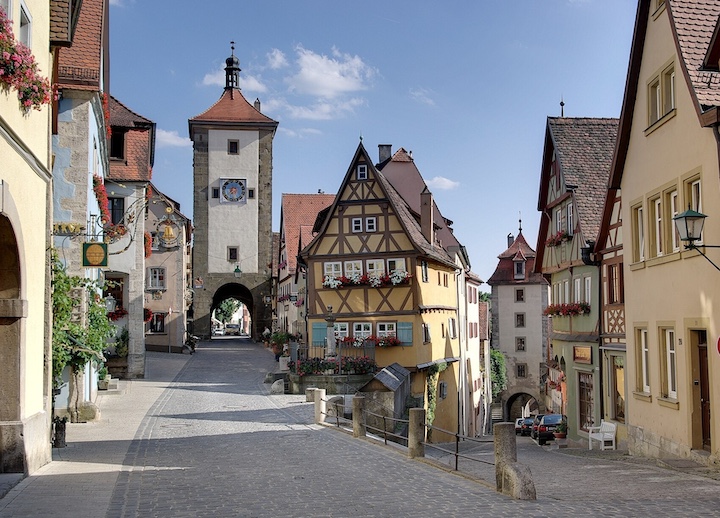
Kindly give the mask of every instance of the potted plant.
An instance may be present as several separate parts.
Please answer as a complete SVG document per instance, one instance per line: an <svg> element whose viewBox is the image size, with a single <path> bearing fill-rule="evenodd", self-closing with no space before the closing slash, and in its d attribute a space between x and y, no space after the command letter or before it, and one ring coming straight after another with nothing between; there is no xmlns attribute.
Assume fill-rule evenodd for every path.
<svg viewBox="0 0 720 518"><path fill-rule="evenodd" d="M567 423L563 418L556 426L555 430L553 434L555 438L566 438L567 430Z"/></svg>

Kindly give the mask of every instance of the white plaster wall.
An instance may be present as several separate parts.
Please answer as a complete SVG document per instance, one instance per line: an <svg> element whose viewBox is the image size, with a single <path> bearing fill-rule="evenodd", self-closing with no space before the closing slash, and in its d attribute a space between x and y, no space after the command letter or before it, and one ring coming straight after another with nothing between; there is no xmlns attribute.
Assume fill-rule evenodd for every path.
<svg viewBox="0 0 720 518"><path fill-rule="evenodd" d="M235 246L239 248L239 267L245 273L258 273L258 217L259 133L254 131L209 130L208 140L208 273L228 273L233 271L235 264L227 261L227 246ZM238 178L246 180L246 189L255 189L255 199L249 199L246 191L246 203L220 203L219 199L212 198L212 187L220 188L220 178ZM239 152L236 156L227 153L227 140L239 140Z"/></svg>

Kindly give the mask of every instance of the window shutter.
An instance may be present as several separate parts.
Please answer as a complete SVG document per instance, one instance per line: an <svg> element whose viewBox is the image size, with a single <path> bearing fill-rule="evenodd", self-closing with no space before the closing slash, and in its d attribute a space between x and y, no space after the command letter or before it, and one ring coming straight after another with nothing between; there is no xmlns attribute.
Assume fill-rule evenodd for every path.
<svg viewBox="0 0 720 518"><path fill-rule="evenodd" d="M322 322L316 322L312 324L312 338L311 338L313 346L324 346L327 333L327 324Z"/></svg>
<svg viewBox="0 0 720 518"><path fill-rule="evenodd" d="M413 342L413 322L397 322L397 337L400 341L402 346L411 346Z"/></svg>

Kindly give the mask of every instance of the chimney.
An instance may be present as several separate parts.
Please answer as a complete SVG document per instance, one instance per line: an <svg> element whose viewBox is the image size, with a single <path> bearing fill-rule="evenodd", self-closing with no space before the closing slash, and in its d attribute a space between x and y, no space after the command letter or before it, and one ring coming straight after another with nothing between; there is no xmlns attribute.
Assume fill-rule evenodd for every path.
<svg viewBox="0 0 720 518"><path fill-rule="evenodd" d="M514 242L514 237L512 233L509 233L507 236L507 244L508 248L511 247Z"/></svg>
<svg viewBox="0 0 720 518"><path fill-rule="evenodd" d="M261 112L261 103L259 99L260 98L256 98L255 102L254 103L254 108L259 112Z"/></svg>
<svg viewBox="0 0 720 518"><path fill-rule="evenodd" d="M379 153L379 163L382 163L389 159L391 156L392 145L384 144L380 144L378 145Z"/></svg>
<svg viewBox="0 0 720 518"><path fill-rule="evenodd" d="M433 198L432 193L425 188L421 194L421 228L423 236L426 238L431 245L435 245L434 232L434 221Z"/></svg>

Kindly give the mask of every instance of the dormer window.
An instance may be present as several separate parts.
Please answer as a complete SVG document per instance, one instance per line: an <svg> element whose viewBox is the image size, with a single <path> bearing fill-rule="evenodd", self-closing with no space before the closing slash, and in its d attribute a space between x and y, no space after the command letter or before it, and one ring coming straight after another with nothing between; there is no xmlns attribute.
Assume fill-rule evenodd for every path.
<svg viewBox="0 0 720 518"><path fill-rule="evenodd" d="M359 180L368 180L367 165L359 165L357 166L356 175L356 179Z"/></svg>
<svg viewBox="0 0 720 518"><path fill-rule="evenodd" d="M523 261L515 261L514 264L514 278L517 279L524 279L525 277L525 262Z"/></svg>
<svg viewBox="0 0 720 518"><path fill-rule="evenodd" d="M126 132L119 128L113 127L110 140L110 158L113 159L123 160L125 157L125 134Z"/></svg>

